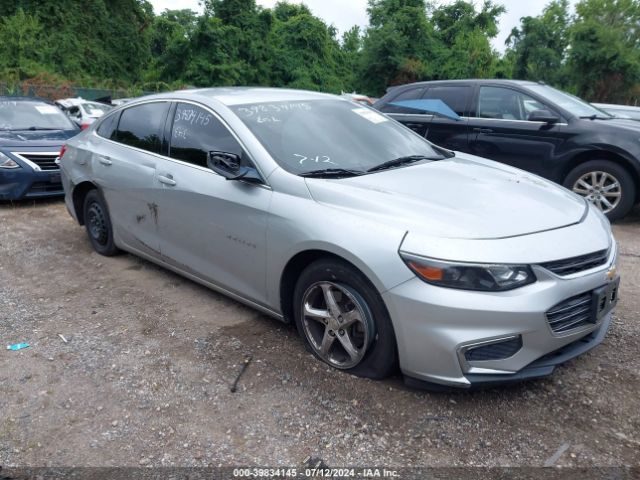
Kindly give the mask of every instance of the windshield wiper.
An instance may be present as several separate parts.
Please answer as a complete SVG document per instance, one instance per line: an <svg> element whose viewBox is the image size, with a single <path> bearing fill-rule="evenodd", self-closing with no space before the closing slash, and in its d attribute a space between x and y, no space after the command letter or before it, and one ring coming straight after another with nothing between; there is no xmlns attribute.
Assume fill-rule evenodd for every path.
<svg viewBox="0 0 640 480"><path fill-rule="evenodd" d="M383 163L367 170L367 172L372 172L384 170L407 164L414 163L423 160L441 160L443 157L431 157L423 155L411 155L397 158Z"/></svg>
<svg viewBox="0 0 640 480"><path fill-rule="evenodd" d="M13 131L43 131L45 130L50 131L57 130L55 131L62 130L64 129L60 128L42 127L34 126L30 126L32 127L20 128L14 128L8 129L6 130Z"/></svg>
<svg viewBox="0 0 640 480"><path fill-rule="evenodd" d="M299 173L299 176L311 178L319 178L338 177L357 176L362 175L367 172L358 170L354 170L339 168L329 168L325 169Z"/></svg>

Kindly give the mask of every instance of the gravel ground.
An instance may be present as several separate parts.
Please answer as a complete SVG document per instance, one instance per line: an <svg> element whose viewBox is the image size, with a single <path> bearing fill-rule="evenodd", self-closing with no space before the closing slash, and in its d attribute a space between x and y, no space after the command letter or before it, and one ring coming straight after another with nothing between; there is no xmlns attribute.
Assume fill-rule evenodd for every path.
<svg viewBox="0 0 640 480"><path fill-rule="evenodd" d="M614 228L622 250L620 268L623 278L620 303L609 335L601 346L560 368L550 378L495 390L438 394L408 390L397 377L379 383L354 377L326 368L305 351L294 329L129 254L107 259L92 252L83 229L73 223L61 201L0 205L0 464L7 466L144 466L299 465L309 456L321 458L329 465L446 466L541 466L559 452L556 466L638 466L640 455L639 344L640 280L640 210ZM247 354L253 358L235 394L229 388ZM16 352L4 350L5 345L28 341L32 347Z"/></svg>

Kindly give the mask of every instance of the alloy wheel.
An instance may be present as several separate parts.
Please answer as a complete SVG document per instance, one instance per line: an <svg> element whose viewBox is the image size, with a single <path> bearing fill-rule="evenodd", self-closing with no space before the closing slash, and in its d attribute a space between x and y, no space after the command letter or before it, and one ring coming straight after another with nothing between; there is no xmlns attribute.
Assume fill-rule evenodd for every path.
<svg viewBox="0 0 640 480"><path fill-rule="evenodd" d="M619 181L616 177L609 173L601 171L594 171L583 174L573 185L572 190L576 193L584 197L599 208L605 214L610 212L616 208L621 201L622 193L621 185Z"/></svg>
<svg viewBox="0 0 640 480"><path fill-rule="evenodd" d="M302 309L302 323L304 332L311 346L319 357L332 366L339 369L347 369L355 367L362 361L373 337L374 331L374 323L366 303L347 287L330 282L319 282L310 286L303 296Z"/></svg>

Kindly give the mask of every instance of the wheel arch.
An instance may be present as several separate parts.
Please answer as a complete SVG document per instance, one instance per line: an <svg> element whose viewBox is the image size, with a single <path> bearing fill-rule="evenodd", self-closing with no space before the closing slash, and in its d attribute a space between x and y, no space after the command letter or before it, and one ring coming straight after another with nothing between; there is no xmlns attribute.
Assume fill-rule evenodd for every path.
<svg viewBox="0 0 640 480"><path fill-rule="evenodd" d="M361 273L368 282L373 290L379 294L381 293L367 273L361 268L345 257L327 250L317 249L308 249L297 253L287 262L281 274L279 286L279 300L283 319L288 323L293 323L293 293L298 279L305 268L312 263L320 259L335 259L346 263Z"/></svg>
<svg viewBox="0 0 640 480"><path fill-rule="evenodd" d="M72 199L74 211L79 224L84 226L84 201L87 195L91 190L98 189L97 185L90 181L83 181L74 187L72 194Z"/></svg>
<svg viewBox="0 0 640 480"><path fill-rule="evenodd" d="M566 179L570 172L581 164L594 160L605 160L613 162L624 168L631 175L633 180L637 187L635 202L640 201L640 167L634 164L634 161L622 154L608 150L592 149L580 153L574 156L568 164L562 174L562 183Z"/></svg>

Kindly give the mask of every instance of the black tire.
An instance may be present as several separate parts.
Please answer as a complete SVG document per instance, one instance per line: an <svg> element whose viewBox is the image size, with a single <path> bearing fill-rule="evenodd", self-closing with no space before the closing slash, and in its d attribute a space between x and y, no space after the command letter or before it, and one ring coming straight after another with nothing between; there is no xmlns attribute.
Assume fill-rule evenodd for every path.
<svg viewBox="0 0 640 480"><path fill-rule="evenodd" d="M580 178L593 172L604 172L612 176L619 182L620 188L620 199L618 204L610 211L605 213L611 222L623 217L631 210L635 202L636 196L636 186L633 178L629 171L622 166L614 162L607 160L590 160L575 167L567 176L562 184L568 189L573 190Z"/></svg>
<svg viewBox="0 0 640 480"><path fill-rule="evenodd" d="M397 371L397 344L392 324L387 310L381 297L375 288L361 272L346 262L336 259L320 259L309 265L301 274L296 285L293 298L294 316L297 328L309 351L322 361L334 367L358 376L375 379L382 379ZM303 325L304 317L303 313L305 296L312 288L324 282L329 282L344 290L363 307L363 311L367 319L367 325L373 328L366 346L362 345L364 355L357 365L347 368L340 368L324 359L312 345ZM336 342L339 348L341 342Z"/></svg>
<svg viewBox="0 0 640 480"><path fill-rule="evenodd" d="M114 242L112 225L110 219L108 208L105 201L100 193L95 189L88 192L85 198L83 209L85 226L90 242L97 253L106 256L112 256L120 253Z"/></svg>

